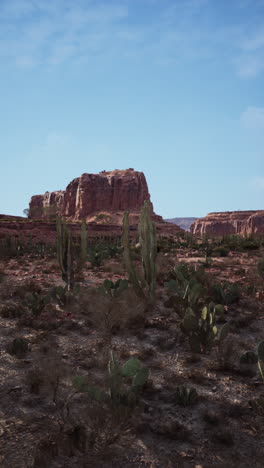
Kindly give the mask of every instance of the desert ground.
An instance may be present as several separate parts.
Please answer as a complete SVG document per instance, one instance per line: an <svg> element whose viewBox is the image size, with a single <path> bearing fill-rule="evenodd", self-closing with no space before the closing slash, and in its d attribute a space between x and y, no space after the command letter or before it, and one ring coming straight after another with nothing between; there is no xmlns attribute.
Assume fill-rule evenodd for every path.
<svg viewBox="0 0 264 468"><path fill-rule="evenodd" d="M255 350L264 337L264 280L257 268L263 256L263 240L235 243L230 241L222 248L203 249L203 241L181 240L173 242L159 241L156 262L155 298L139 298L130 283L122 290L113 291L117 280L128 279L121 248L117 246L106 254L92 253L75 279L77 289L68 296L58 294L64 285L55 250L8 253L0 259L0 338L1 342L0 417L0 465L4 468L147 467L155 468L263 467L264 453L264 383L255 361L247 363L240 356ZM191 349L189 337L182 328L184 310L190 306L198 313L211 302L223 305L216 321L217 335L211 346L204 346L198 353ZM110 392L109 361L111 355L122 366L129 360L147 370L147 380L134 391L132 374L123 377L121 397L114 401ZM136 246L133 251L133 261L143 276L140 251ZM195 298L188 294L194 281L201 286ZM228 323L228 334L223 341L217 339L219 331ZM175 272L180 270L185 279L181 281Z"/></svg>

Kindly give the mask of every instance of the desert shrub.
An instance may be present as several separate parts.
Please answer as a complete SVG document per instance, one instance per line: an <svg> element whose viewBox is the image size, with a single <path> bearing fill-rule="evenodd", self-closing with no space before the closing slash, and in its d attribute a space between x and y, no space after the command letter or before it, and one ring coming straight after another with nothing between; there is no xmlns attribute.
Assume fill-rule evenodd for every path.
<svg viewBox="0 0 264 468"><path fill-rule="evenodd" d="M113 297L111 289L109 294L102 290L103 286L100 288L88 288L82 291L79 296L77 301L72 310L76 309L81 310L86 317L89 325L98 330L102 335L104 343L104 351L108 359L113 334L122 329L131 327L136 321L142 326L144 319L145 306L144 301L140 300L132 288L125 288L121 291L120 289L118 295L114 296Z"/></svg>
<svg viewBox="0 0 264 468"><path fill-rule="evenodd" d="M224 257L228 256L229 250L230 252L229 248L223 245L219 245L221 246L214 247L214 249L212 251L212 256L215 257Z"/></svg>
<svg viewBox="0 0 264 468"><path fill-rule="evenodd" d="M197 401L198 397L198 394L195 388L191 387L186 387L185 385L181 385L176 388L175 396L174 396L176 403L177 403L182 406L189 406L193 404Z"/></svg>
<svg viewBox="0 0 264 468"><path fill-rule="evenodd" d="M42 370L38 367L34 367L27 372L24 381L25 379L25 384L29 387L29 391L32 393L37 394L40 392L40 389L44 382L44 378Z"/></svg>
<svg viewBox="0 0 264 468"><path fill-rule="evenodd" d="M39 241L37 242L31 238L22 238L18 237L7 237L0 239L0 258L23 258L24 255L30 255L34 257L39 257L44 258L48 256L55 256L55 245Z"/></svg>
<svg viewBox="0 0 264 468"><path fill-rule="evenodd" d="M0 306L0 313L1 317L6 318L12 318L10 319L16 318L20 318L23 314L25 311L25 309L21 303L13 302L15 301L9 302L5 302L1 305Z"/></svg>
<svg viewBox="0 0 264 468"><path fill-rule="evenodd" d="M209 295L214 302L219 304L228 305L238 303L241 297L241 291L237 283L230 283L226 282L224 283L217 283L213 285L209 288Z"/></svg>
<svg viewBox="0 0 264 468"><path fill-rule="evenodd" d="M261 393L258 397L254 399L249 401L249 404L252 409L259 415L263 417L264 415L264 393Z"/></svg>
<svg viewBox="0 0 264 468"><path fill-rule="evenodd" d="M31 393L40 393L40 391L45 390L51 397L54 403L58 403L58 396L60 387L63 379L67 376L68 372L66 366L61 362L61 358L58 354L56 347L54 343L50 342L47 351L43 357L38 360L38 364L32 367L27 373L25 377L25 382L28 386Z"/></svg>
<svg viewBox="0 0 264 468"><path fill-rule="evenodd" d="M75 393L73 397L68 400L64 406L63 415L62 419L64 423L60 430L60 436L58 440L65 454L65 448L67 448L67 456L77 455L80 465L84 467L93 466L105 466L105 462L112 465L111 461L114 455L115 449L121 449L126 450L134 440L133 427L133 422L130 409L124 406L116 408L107 405L101 401L100 402L90 399L87 405L87 398L84 393L80 399L80 393Z"/></svg>
<svg viewBox="0 0 264 468"><path fill-rule="evenodd" d="M28 351L29 349L28 342L26 339L22 338L15 338L12 342L7 345L7 352L12 355L14 355L19 358L24 356Z"/></svg>
<svg viewBox="0 0 264 468"><path fill-rule="evenodd" d="M237 358L238 353L237 348L236 341L235 343L234 336L233 336L228 335L226 339L219 343L218 350L217 354L218 368L223 371L232 371L234 368Z"/></svg>
<svg viewBox="0 0 264 468"><path fill-rule="evenodd" d="M39 316L44 309L47 304L49 304L50 300L50 296L48 295L43 295L37 292L32 292L34 293L27 293L23 301L23 305L29 309L32 313L34 317L35 317Z"/></svg>
<svg viewBox="0 0 264 468"><path fill-rule="evenodd" d="M257 269L258 273L263 280L264 278L264 258L263 258L260 260L259 261L257 265Z"/></svg>
<svg viewBox="0 0 264 468"><path fill-rule="evenodd" d="M78 376L73 379L73 384L76 389L81 392L85 392L92 400L108 403L113 407L117 407L123 405L133 407L138 403L139 395L141 391L148 379L149 373L149 369L142 366L139 360L134 358L130 359L122 365L117 360L113 352L111 351L106 381L106 388L95 387L87 385L87 381L84 377Z"/></svg>
<svg viewBox="0 0 264 468"><path fill-rule="evenodd" d="M0 283L2 283L3 282L5 278L5 274L4 270L0 268Z"/></svg>
<svg viewBox="0 0 264 468"><path fill-rule="evenodd" d="M254 240L250 240L244 239L246 240L242 241L242 245L241 246L243 250L255 250L259 249L260 246L258 241Z"/></svg>
<svg viewBox="0 0 264 468"><path fill-rule="evenodd" d="M244 237L239 235L230 235L228 236L224 236L221 242L221 245L223 245L227 248L232 251L239 251L256 250L260 248L262 244L262 239L258 239L256 238L252 235Z"/></svg>
<svg viewBox="0 0 264 468"><path fill-rule="evenodd" d="M14 287L12 291L12 295L21 299L24 299L27 294L31 293L35 293L40 294L42 290L40 285L32 279L28 279L30 280L27 280L23 283Z"/></svg>

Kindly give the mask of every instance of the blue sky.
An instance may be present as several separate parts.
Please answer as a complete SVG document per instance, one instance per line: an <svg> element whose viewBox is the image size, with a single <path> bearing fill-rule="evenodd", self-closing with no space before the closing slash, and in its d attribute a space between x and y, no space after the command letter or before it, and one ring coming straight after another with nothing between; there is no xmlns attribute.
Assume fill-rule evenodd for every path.
<svg viewBox="0 0 264 468"><path fill-rule="evenodd" d="M10 0L0 0L0 113L1 117L0 136L0 213L21 215L32 195L65 188L71 180L85 172L96 173L102 170L134 168L145 173L156 212L164 217L203 216L213 211L264 209L264 0Z"/></svg>

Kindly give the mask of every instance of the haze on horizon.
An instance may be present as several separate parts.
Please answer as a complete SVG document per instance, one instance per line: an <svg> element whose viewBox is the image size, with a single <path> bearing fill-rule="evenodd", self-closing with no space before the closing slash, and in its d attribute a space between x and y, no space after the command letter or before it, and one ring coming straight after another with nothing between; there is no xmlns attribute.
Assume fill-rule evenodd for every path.
<svg viewBox="0 0 264 468"><path fill-rule="evenodd" d="M1 74L0 78L1 128L0 214L22 215L32 195L66 188L69 181L85 172L94 173L106 170L134 168L145 173L155 211L165 218L205 216L208 212L264 209L264 0L74 0L0 0L0 48Z"/></svg>

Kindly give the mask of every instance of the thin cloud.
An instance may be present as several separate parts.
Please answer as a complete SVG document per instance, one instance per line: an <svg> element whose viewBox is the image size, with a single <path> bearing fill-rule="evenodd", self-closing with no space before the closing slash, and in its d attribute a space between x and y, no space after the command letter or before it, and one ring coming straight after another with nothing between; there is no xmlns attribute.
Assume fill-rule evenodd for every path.
<svg viewBox="0 0 264 468"><path fill-rule="evenodd" d="M257 107L251 106L246 109L242 114L240 120L241 122L243 127L245 128L264 131L264 108L262 107Z"/></svg>
<svg viewBox="0 0 264 468"><path fill-rule="evenodd" d="M242 43L242 48L246 51L253 51L264 48L264 27L263 29L259 31L251 37L246 40Z"/></svg>
<svg viewBox="0 0 264 468"><path fill-rule="evenodd" d="M261 73L264 69L264 60L263 56L257 56L259 55L254 55L241 56L237 58L233 62L236 68L238 75L242 78L254 78Z"/></svg>
<svg viewBox="0 0 264 468"><path fill-rule="evenodd" d="M249 182L249 184L250 188L256 191L264 191L264 176L256 176L258 177L253 177Z"/></svg>
<svg viewBox="0 0 264 468"><path fill-rule="evenodd" d="M21 67L32 67L40 65L57 65L69 61L81 62L96 57L102 58L113 57L133 60L145 58L157 64L176 65L183 64L187 61L204 61L210 62L222 60L223 64L233 64L236 74L243 78L253 78L264 71L264 23L259 25L256 33L253 21L246 24L244 19L235 18L226 25L225 18L220 15L217 25L215 19L220 2L213 0L177 0L177 2L150 0L117 0L113 2L106 0L58 0L51 2L44 0L2 0L0 4L0 58L10 63L14 63ZM137 14L141 7L146 7L149 14L141 17ZM251 13L250 3L241 0L241 5ZM257 3L259 9L263 3Z"/></svg>

